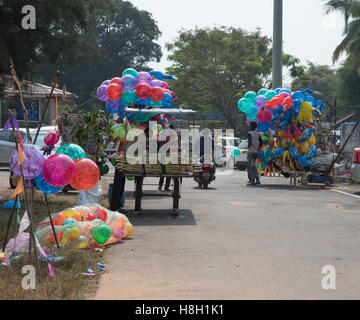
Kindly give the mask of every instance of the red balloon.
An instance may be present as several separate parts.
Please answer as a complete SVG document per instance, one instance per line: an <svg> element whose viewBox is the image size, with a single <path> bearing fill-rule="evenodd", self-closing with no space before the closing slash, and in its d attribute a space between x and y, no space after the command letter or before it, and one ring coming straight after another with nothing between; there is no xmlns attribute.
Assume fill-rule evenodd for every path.
<svg viewBox="0 0 360 320"><path fill-rule="evenodd" d="M164 81L161 81L162 84L165 90L170 90L170 88L168 84Z"/></svg>
<svg viewBox="0 0 360 320"><path fill-rule="evenodd" d="M165 93L163 89L159 87L153 87L151 91L151 96L152 100L157 101L161 101L164 97Z"/></svg>
<svg viewBox="0 0 360 320"><path fill-rule="evenodd" d="M291 108L292 102L293 104L292 98L293 97L289 96L283 101L283 107L287 110L288 110Z"/></svg>
<svg viewBox="0 0 360 320"><path fill-rule="evenodd" d="M122 89L120 85L116 83L110 83L106 90L106 96L111 100L117 100L121 98L122 93Z"/></svg>
<svg viewBox="0 0 360 320"><path fill-rule="evenodd" d="M74 177L71 181L70 184L74 189L79 190L88 190L94 187L98 182L100 178L100 172L98 167L95 162L91 160L86 158L84 158L75 160L76 173Z"/></svg>
<svg viewBox="0 0 360 320"><path fill-rule="evenodd" d="M97 219L99 219L103 221L106 221L107 219L107 213L105 209L98 207L95 213Z"/></svg>
<svg viewBox="0 0 360 320"><path fill-rule="evenodd" d="M152 88L148 84L144 83L141 83L136 86L136 96L141 99L146 99L150 96Z"/></svg>
<svg viewBox="0 0 360 320"><path fill-rule="evenodd" d="M110 82L110 84L115 83L121 85L121 78L117 77L113 78Z"/></svg>

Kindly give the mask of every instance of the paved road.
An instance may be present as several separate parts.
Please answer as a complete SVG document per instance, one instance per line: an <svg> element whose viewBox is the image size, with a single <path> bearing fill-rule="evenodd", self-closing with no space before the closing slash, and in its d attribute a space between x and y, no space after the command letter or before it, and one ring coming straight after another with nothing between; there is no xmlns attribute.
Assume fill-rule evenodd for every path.
<svg viewBox="0 0 360 320"><path fill-rule="evenodd" d="M246 173L237 171L232 176L219 176L209 190L199 190L191 179L184 180L181 216L174 219L168 213L171 206L171 198L155 194L143 201L144 212L138 217L129 212L128 217L135 227L133 238L107 250L107 261L110 271L103 276L95 299L320 299L360 299L360 258L359 254L360 234L360 198L328 190L289 188L289 180L282 178L263 178L261 187L246 187ZM336 290L323 290L321 284L324 275L320 272L325 264L336 267ZM133 199L127 202L127 208L133 208ZM133 190L133 184L127 183L127 190ZM144 181L157 184L157 180L150 179ZM156 185L144 187L155 191Z"/></svg>

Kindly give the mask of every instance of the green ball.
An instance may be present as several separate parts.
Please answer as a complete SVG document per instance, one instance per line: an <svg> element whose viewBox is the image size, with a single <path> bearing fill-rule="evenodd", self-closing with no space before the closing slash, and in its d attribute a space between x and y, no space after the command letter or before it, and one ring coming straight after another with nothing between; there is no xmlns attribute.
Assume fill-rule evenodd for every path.
<svg viewBox="0 0 360 320"><path fill-rule="evenodd" d="M127 91L123 92L121 99L121 102L126 106L132 104L132 103L136 103L137 99L136 95L135 90L131 90L133 91Z"/></svg>
<svg viewBox="0 0 360 320"><path fill-rule="evenodd" d="M85 152L84 149L79 146L75 144L68 144L61 146L56 152L56 154L63 154L68 156L73 160L84 158L86 158L87 157Z"/></svg>
<svg viewBox="0 0 360 320"><path fill-rule="evenodd" d="M129 75L130 75L136 78L138 73L137 72L135 69L131 68L126 68L128 69L125 69L122 75L122 76Z"/></svg>
<svg viewBox="0 0 360 320"><path fill-rule="evenodd" d="M134 179L134 177L126 176L128 177L126 177L128 181L133 181Z"/></svg>
<svg viewBox="0 0 360 320"><path fill-rule="evenodd" d="M106 243L107 240L111 237L112 233L110 228L107 224L101 223L101 224L94 228L95 229L91 231L92 235L97 243L102 244Z"/></svg>

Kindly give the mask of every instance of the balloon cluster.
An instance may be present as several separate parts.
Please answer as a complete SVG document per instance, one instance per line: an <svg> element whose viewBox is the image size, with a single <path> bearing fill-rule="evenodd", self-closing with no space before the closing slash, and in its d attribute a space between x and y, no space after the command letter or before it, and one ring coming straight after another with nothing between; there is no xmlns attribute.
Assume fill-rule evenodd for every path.
<svg viewBox="0 0 360 320"><path fill-rule="evenodd" d="M323 113L326 106L321 100L316 100L313 96L313 91L308 89L295 92L279 88L275 90L260 89L258 93L251 91L247 92L243 98L238 101L238 109L246 114L248 123L253 121L257 123L257 128L263 134L264 145L258 156L259 167L263 169L273 158L279 166L289 168L292 170L309 169L314 163L314 158L317 153L315 133L316 129L315 120L318 120Z"/></svg>
<svg viewBox="0 0 360 320"><path fill-rule="evenodd" d="M94 187L98 182L100 178L100 172L98 167L94 161L87 159L85 151L79 146L75 144L67 144L59 148L56 153L50 156L45 160L44 156L39 150L34 147L24 147L25 159L22 164L24 179L28 181L34 180L36 187L41 191L47 194L55 193L61 190L64 186L70 184L75 190L88 190ZM17 161L18 157L17 150L14 150L10 157L10 167L16 177L21 177L21 171Z"/></svg>
<svg viewBox="0 0 360 320"><path fill-rule="evenodd" d="M59 140L60 139L60 135L58 131L50 131L45 135L44 140L45 145L41 150L43 151L43 155L50 155L55 145Z"/></svg>
<svg viewBox="0 0 360 320"><path fill-rule="evenodd" d="M145 71L139 72L132 68L128 68L122 72L122 77L116 77L111 80L105 80L97 90L97 95L98 99L106 103L106 108L109 113L119 114L123 119L125 107L132 105L137 105L145 107L163 107L167 108L172 107L173 102L178 100L164 79L175 80L173 76L166 75L159 71L143 72ZM143 114L143 121L145 117Z"/></svg>
<svg viewBox="0 0 360 320"><path fill-rule="evenodd" d="M99 205L93 205L91 206L80 206L69 208L57 213L53 214L52 218L57 236L58 243L65 247L70 247L76 249L99 247L105 246L114 243L119 242L124 238L129 238L132 234L134 228L126 216L120 213L111 211ZM56 240L49 220L42 222L36 232L36 235L41 245L50 248L56 244Z"/></svg>

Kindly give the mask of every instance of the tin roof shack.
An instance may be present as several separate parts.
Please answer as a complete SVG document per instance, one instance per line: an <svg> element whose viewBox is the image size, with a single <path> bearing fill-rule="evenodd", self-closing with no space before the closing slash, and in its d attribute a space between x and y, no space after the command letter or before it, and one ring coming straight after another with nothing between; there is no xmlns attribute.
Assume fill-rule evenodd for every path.
<svg viewBox="0 0 360 320"><path fill-rule="evenodd" d="M345 169L349 171L352 164L354 151L355 149L360 147L360 126L358 126L346 145L343 151L342 155L343 159L344 157ZM346 140L350 134L356 123L357 122L347 122L341 124L341 146L343 146Z"/></svg>
<svg viewBox="0 0 360 320"><path fill-rule="evenodd" d="M18 88L17 88L12 77L4 74L0 74L0 122L1 126L5 123L8 118L8 108L14 105L20 105ZM25 80L21 80L20 83L23 95L24 102L25 106L27 101L39 101L41 106L45 107L52 88L51 87ZM55 88L53 92L53 95L49 105L47 124L51 125L56 118L56 98L59 105L67 101L73 102L74 100L78 98L75 94ZM36 118L41 117L40 113Z"/></svg>

